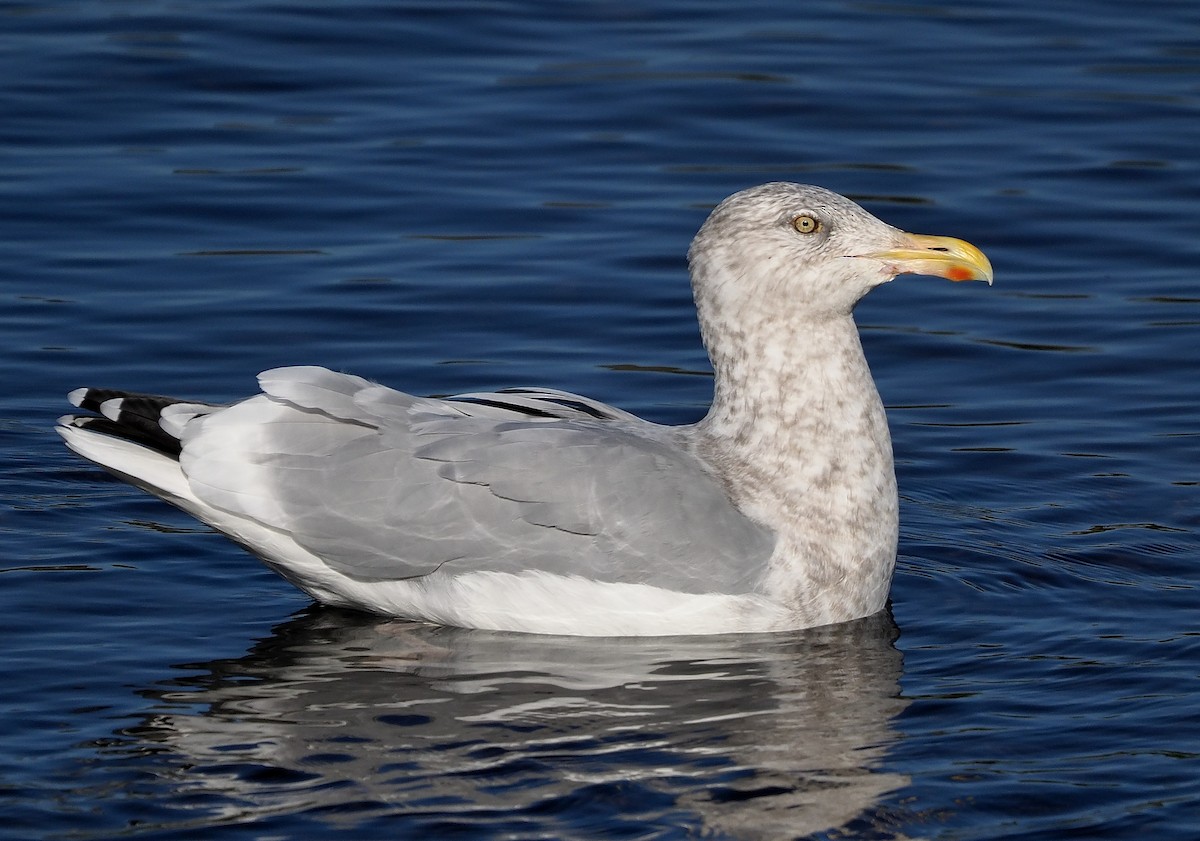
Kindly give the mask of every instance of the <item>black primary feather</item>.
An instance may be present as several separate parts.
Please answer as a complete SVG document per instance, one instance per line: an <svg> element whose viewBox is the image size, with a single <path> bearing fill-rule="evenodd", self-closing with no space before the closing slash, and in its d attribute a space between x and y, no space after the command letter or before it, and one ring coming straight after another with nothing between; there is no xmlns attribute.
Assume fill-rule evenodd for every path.
<svg viewBox="0 0 1200 841"><path fill-rule="evenodd" d="M142 394L110 389L84 388L70 393L70 402L79 408L97 413L99 417L77 416L73 422L75 426L129 440L170 456L177 457L182 449L179 440L165 431L159 423L163 410L176 404L193 402L163 396Z"/></svg>

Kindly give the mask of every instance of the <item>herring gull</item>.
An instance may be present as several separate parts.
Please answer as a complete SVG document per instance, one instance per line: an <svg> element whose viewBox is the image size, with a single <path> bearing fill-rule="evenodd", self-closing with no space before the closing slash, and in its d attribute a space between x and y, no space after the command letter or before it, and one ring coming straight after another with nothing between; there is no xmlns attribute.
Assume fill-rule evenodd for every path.
<svg viewBox="0 0 1200 841"><path fill-rule="evenodd" d="M76 389L70 403L92 414L64 416L57 427L68 447L124 480L186 511L250 550L279 574L322 603L452 626L537 633L618 636L782 631L853 620L884 608L898 548L898 500L887 421L851 313L868 291L904 273L992 282L992 268L980 250L959 239L908 234L879 220L843 196L813 186L771 182L734 194L719 204L703 224L687 252L695 303L716 379L712 407L698 424L666 427L582 396L550 389L521 388L435 399L409 395L351 375L314 367L282 367L258 375L261 393L231 405L214 405L105 389Z"/></svg>

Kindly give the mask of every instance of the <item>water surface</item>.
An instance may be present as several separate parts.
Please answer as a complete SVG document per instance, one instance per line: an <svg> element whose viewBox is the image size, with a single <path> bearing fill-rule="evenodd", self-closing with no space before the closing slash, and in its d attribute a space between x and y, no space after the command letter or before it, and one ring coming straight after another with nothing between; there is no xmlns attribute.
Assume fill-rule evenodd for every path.
<svg viewBox="0 0 1200 841"><path fill-rule="evenodd" d="M0 392L0 671L0 836L15 838L499 837L1024 839L1189 837L1200 813L1199 640L1200 294L1195 220L1200 192L1200 12L1181 2L813 3L181 3L74 1L0 6L0 251L3 255ZM683 253L709 207L736 189L772 179L814 182L850 195L901 228L969 238L993 258L995 288L908 277L874 292L856 313L892 426L902 498L901 546L890 614L842 627L768 637L661 640L562 640L437 629L319 609L220 536L72 458L50 430L66 391L87 383L222 400L249 393L255 372L278 364L325 364L427 395L537 383L581 392L663 422L689 422L702 415L712 389L692 310Z"/></svg>

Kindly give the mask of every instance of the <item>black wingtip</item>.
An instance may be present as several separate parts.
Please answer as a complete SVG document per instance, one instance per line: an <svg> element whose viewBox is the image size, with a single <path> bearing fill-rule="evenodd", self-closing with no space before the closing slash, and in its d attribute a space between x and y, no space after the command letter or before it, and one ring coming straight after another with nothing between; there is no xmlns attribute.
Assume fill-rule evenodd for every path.
<svg viewBox="0 0 1200 841"><path fill-rule="evenodd" d="M68 421L72 426L128 440L170 456L178 456L181 451L180 441L162 428L160 421L163 410L184 401L169 397L141 394L110 389L80 388L68 393L68 400L72 405L84 410L96 413L98 417L71 416Z"/></svg>

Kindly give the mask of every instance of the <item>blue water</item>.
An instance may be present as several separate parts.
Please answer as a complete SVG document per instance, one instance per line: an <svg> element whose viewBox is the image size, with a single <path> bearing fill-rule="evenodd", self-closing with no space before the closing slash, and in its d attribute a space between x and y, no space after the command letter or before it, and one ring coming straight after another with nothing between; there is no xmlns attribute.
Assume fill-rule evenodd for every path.
<svg viewBox="0 0 1200 841"><path fill-rule="evenodd" d="M1191 838L1200 817L1200 151L1200 5L1179 2L805 3L366 3L55 1L0 5L0 538L0 838L765 838L942 839ZM231 543L70 456L50 430L68 390L87 383L222 400L250 393L256 371L279 364L322 363L427 395L532 383L576 390L661 421L688 422L702 415L712 389L692 310L682 255L709 207L735 189L774 179L814 182L853 196L893 225L975 241L996 266L995 288L904 277L872 294L857 310L866 348L891 419L902 499L901 546L890 614L835 628L774 636L668 640L572 640L435 629L317 608Z"/></svg>

